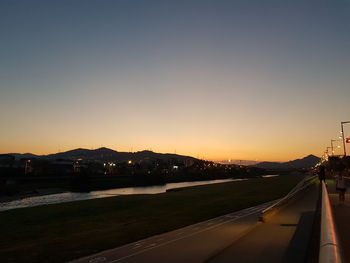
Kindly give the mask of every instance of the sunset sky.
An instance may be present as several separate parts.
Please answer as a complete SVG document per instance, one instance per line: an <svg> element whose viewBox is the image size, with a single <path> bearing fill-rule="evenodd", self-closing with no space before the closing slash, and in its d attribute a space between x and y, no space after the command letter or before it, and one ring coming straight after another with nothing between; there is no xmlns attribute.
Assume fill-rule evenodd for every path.
<svg viewBox="0 0 350 263"><path fill-rule="evenodd" d="M212 160L235 159L286 161L310 154L321 155L332 139L338 139L341 121L350 121L350 0L289 0L234 0L211 0L109 1L105 0L31 1L1 0L0 5L0 153L14 152L44 154L81 147L90 149L104 146L120 151L137 151L145 149L188 155ZM350 138L350 124L346 124L345 131Z"/></svg>

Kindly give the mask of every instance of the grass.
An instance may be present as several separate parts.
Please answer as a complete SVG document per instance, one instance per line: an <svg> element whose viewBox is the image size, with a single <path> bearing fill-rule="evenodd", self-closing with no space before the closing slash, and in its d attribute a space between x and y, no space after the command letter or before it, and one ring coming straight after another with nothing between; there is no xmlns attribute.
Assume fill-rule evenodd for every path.
<svg viewBox="0 0 350 263"><path fill-rule="evenodd" d="M0 213L0 262L62 262L77 258L115 247L153 235L168 231L248 207L279 198L286 194L303 176L295 175L227 183L192 187L172 192L154 195L133 195L81 201L6 211Z"/></svg>

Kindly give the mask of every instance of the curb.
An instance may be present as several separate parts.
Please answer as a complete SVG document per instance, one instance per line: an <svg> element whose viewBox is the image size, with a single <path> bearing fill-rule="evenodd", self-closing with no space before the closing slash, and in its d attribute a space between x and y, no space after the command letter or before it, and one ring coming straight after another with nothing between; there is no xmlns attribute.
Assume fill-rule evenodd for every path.
<svg viewBox="0 0 350 263"><path fill-rule="evenodd" d="M271 217L280 211L288 205L300 198L302 193L305 193L305 190L309 188L310 186L314 185L316 176L312 176L303 180L296 185L286 196L281 199L276 203L262 211L259 217L259 221L264 223L268 221Z"/></svg>

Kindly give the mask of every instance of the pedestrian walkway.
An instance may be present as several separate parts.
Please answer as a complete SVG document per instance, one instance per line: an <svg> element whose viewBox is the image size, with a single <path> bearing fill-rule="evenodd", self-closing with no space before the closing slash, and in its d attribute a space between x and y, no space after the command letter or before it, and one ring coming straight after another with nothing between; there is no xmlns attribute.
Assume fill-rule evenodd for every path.
<svg viewBox="0 0 350 263"><path fill-rule="evenodd" d="M293 203L272 217L267 223L263 223L259 225L253 230L207 261L211 263L225 263L229 262L242 263L258 263L301 262L305 262L312 231L319 192L318 185L314 185L301 197Z"/></svg>
<svg viewBox="0 0 350 263"><path fill-rule="evenodd" d="M80 259L74 261L74 263L138 263L142 262L163 263L176 263L181 262L202 263L212 256L226 247L246 233L257 224L260 212L272 205L275 201L274 201L241 210L179 229L142 240Z"/></svg>

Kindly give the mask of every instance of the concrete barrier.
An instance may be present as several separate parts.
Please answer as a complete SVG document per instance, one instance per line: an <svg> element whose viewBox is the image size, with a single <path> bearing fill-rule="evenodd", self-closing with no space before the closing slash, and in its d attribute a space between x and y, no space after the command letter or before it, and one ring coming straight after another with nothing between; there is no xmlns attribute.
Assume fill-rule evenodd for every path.
<svg viewBox="0 0 350 263"><path fill-rule="evenodd" d="M326 186L324 182L322 182L322 189L321 222L320 244L319 257L319 263L339 263L343 262L337 233L334 223L331 207Z"/></svg>
<svg viewBox="0 0 350 263"><path fill-rule="evenodd" d="M270 217L271 217L286 206L287 205L294 200L296 200L300 193L304 191L313 184L317 176L309 176L300 181L287 195L269 207L262 211L259 217L259 221L263 222L267 222Z"/></svg>

